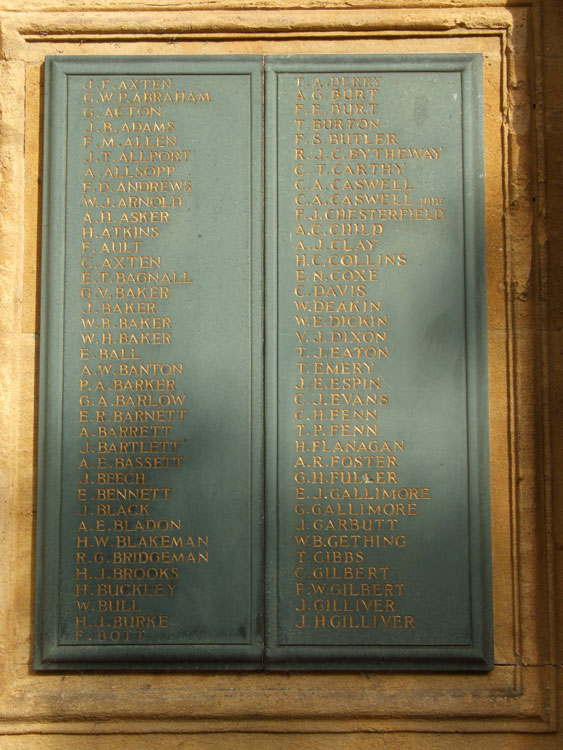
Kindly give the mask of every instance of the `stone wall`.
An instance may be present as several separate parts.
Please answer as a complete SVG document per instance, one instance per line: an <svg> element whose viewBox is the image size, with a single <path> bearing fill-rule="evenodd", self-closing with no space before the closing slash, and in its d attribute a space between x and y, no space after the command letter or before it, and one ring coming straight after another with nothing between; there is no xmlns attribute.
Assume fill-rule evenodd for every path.
<svg viewBox="0 0 563 750"><path fill-rule="evenodd" d="M0 272L1 278L0 391L2 395L0 457L0 748L236 748L240 747L297 748L558 748L562 739L558 678L561 683L562 623L563 483L562 375L563 337L562 287L563 195L563 3L559 0L251 0L91 0L0 0ZM490 674L37 674L32 669L38 362L38 319L41 207L42 64L45 55L220 54L235 53L357 53L476 52L484 57L491 476L495 626L495 668Z"/></svg>

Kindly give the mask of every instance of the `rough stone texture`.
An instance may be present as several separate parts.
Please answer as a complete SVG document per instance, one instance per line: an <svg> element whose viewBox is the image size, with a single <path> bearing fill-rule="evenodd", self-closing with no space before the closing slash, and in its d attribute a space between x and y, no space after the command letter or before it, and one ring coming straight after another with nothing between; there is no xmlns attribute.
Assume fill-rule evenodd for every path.
<svg viewBox="0 0 563 750"><path fill-rule="evenodd" d="M0 402L0 550L0 749L130 748L228 750L236 748L419 749L555 750L563 744L561 701L557 704L557 672L563 685L563 586L563 390L563 253L563 146L563 2L557 0L219 0L0 0ZM39 258L41 130L41 64L45 54L112 54L269 53L310 52L483 52L485 69L490 409L496 668L490 675L437 674L247 675L178 674L36 675L31 669L33 597Z"/></svg>

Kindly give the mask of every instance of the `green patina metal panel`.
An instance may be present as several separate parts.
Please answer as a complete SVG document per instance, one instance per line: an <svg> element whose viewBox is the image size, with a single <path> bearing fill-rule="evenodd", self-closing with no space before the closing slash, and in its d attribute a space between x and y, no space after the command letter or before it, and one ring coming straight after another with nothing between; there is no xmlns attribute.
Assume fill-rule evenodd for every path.
<svg viewBox="0 0 563 750"><path fill-rule="evenodd" d="M479 56L50 58L46 67L45 185L42 300L36 668L40 669L487 669L492 667L486 361L481 65ZM262 247L266 252L266 284L262 285Z"/></svg>
<svg viewBox="0 0 563 750"><path fill-rule="evenodd" d="M267 378L268 531L267 578L267 664L278 669L486 669L491 667L488 511L488 446L481 75L479 56L321 57L274 57L267 61L266 98Z"/></svg>
<svg viewBox="0 0 563 750"><path fill-rule="evenodd" d="M254 668L261 660L262 371L261 68L260 58L76 58L50 58L46 65L46 149L41 350L37 668Z"/></svg>

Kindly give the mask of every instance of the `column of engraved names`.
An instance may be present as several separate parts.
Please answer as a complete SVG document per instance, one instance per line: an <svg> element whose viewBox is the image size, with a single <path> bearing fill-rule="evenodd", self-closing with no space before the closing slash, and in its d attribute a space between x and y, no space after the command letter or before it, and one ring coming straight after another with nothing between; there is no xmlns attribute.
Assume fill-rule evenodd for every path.
<svg viewBox="0 0 563 750"><path fill-rule="evenodd" d="M172 476L183 467L182 439L188 419L188 395L182 386L185 362L170 355L177 338L175 300L185 298L194 282L186 268L171 268L165 253L169 242L161 239L190 194L190 147L177 132L174 109L208 101L209 93L185 90L180 79L159 77L143 78L113 77L86 78L83 87L83 208L81 250L80 410L78 439L79 469L76 568L76 641L100 643L147 642L171 626L171 606L187 564L208 561L208 539L204 533L192 537L182 518L168 511L174 493Z"/></svg>
<svg viewBox="0 0 563 750"><path fill-rule="evenodd" d="M412 205L414 186L404 154L408 150L380 115L380 75L308 75L295 77L295 305L296 365L295 404L296 628L327 632L407 630L416 628L415 614L404 602L408 600L409 586L395 573L396 561L408 546L412 523L419 512L419 502L431 500L430 488L403 486L400 467L408 452L408 438L380 427L382 412L395 408L391 373L393 354L393 319L386 309L386 279L406 271L409 253L387 239L385 229L389 221L416 222L428 218Z"/></svg>

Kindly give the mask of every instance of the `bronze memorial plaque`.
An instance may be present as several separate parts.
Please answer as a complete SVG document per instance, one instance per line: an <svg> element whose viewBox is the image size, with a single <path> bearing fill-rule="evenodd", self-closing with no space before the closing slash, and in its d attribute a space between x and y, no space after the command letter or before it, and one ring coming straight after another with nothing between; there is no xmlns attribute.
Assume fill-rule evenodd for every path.
<svg viewBox="0 0 563 750"><path fill-rule="evenodd" d="M46 63L45 158L38 520L36 669L486 670L492 668L481 63L478 55L312 56L52 57Z"/></svg>
<svg viewBox="0 0 563 750"><path fill-rule="evenodd" d="M262 370L261 61L253 58L223 60L51 58L47 64L45 223L41 354L42 384L39 554L38 559L40 668L187 666L214 668L257 666L261 659Z"/></svg>
<svg viewBox="0 0 563 750"><path fill-rule="evenodd" d="M266 579L267 662L278 668L485 668L491 659L488 590L488 446L481 107L479 58L459 56L405 57L276 58L266 64L267 429L268 456Z"/></svg>

